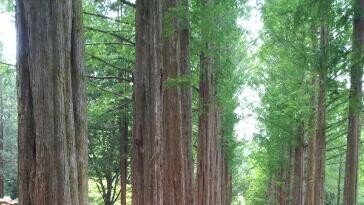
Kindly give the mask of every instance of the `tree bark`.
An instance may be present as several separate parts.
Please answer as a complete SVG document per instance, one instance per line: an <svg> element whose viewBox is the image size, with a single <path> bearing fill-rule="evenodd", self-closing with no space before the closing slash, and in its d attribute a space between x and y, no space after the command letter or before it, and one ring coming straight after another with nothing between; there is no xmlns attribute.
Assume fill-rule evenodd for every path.
<svg viewBox="0 0 364 205"><path fill-rule="evenodd" d="M169 18L172 11L179 5L187 5L185 1L159 0L141 0L136 3L137 10L136 67L134 83L134 96L135 100L134 115L135 113L132 168L133 182L133 205L167 205L171 204L182 205L190 205L192 201L192 168L190 144L192 135L191 114L191 85L180 84L180 80L185 78L190 81L190 69L188 57L188 27L182 27L182 21L176 17Z"/></svg>
<svg viewBox="0 0 364 205"><path fill-rule="evenodd" d="M86 118L86 103L84 83L83 43L82 14L82 4L80 0L62 0L58 1L44 0L16 0L16 17L18 44L17 61L19 108L19 204L26 205L88 205L87 174L87 165L88 157L87 153Z"/></svg>
<svg viewBox="0 0 364 205"><path fill-rule="evenodd" d="M354 10L353 27L353 41L352 45L353 49L353 64L350 72L351 84L349 100L348 128L346 160L344 190L344 205L353 205L357 204L359 160L359 148L361 132L361 121L360 117L362 108L362 84L363 68L364 64L363 60L364 54L364 0L355 0L353 6Z"/></svg>
<svg viewBox="0 0 364 205"><path fill-rule="evenodd" d="M315 144L316 148L315 157L315 170L314 193L314 205L323 205L325 192L324 186L325 180L325 157L326 141L325 143L326 135L325 131L326 129L326 92L327 64L328 66L327 59L328 33L328 28L326 24L321 26L320 41L320 66L318 70L318 96L317 100L316 121L316 138Z"/></svg>
<svg viewBox="0 0 364 205"><path fill-rule="evenodd" d="M289 162L287 168L286 168L288 176L287 176L285 181L286 181L287 199L286 205L291 205L293 201L294 190L295 184L294 186L295 178L295 150L296 152L295 148L297 147L289 146Z"/></svg>
<svg viewBox="0 0 364 205"><path fill-rule="evenodd" d="M316 148L315 141L316 143L315 126L315 107L317 103L316 101L317 99L317 95L312 93L310 107L311 107L311 111L310 118L308 124L308 144L307 155L306 182L306 190L304 200L304 204L307 205L314 205L314 192L315 170L315 164ZM316 91L317 79L316 75L315 73L312 77L312 86L313 84Z"/></svg>
<svg viewBox="0 0 364 205"><path fill-rule="evenodd" d="M163 205L163 186L162 182L163 178L162 155L162 102L161 71L162 63L161 50L162 12L162 6L161 1L155 0L140 0L136 2L136 64L134 78L134 123L133 131L134 135L132 151L132 205L146 205L150 204L157 205Z"/></svg>
<svg viewBox="0 0 364 205"><path fill-rule="evenodd" d="M216 96L215 71L216 67L215 62L215 58L211 51L214 49L213 42L209 37L211 33L207 27L201 27L201 35L204 39L202 40L204 48L201 52L200 59L200 82L199 89L200 105L199 128L199 137L197 163L197 180L196 203L199 205L223 205L231 203L231 182L228 170L227 160L221 145L221 116L216 101ZM205 0L201 3L206 12L205 14L208 22L212 23L214 20L208 11L214 7L215 1L213 0Z"/></svg>
<svg viewBox="0 0 364 205"><path fill-rule="evenodd" d="M212 199L214 195L213 190L211 183L213 180L213 170L217 168L213 166L214 161L213 158L216 150L214 150L214 144L217 139L214 130L215 112L214 95L215 91L214 86L213 58L203 53L201 56L200 79L199 94L201 102L200 104L201 108L201 113L199 119L199 133L198 156L198 163L197 178L198 182L197 189L197 205L212 205ZM206 45L206 50L210 49L210 45Z"/></svg>
<svg viewBox="0 0 364 205"><path fill-rule="evenodd" d="M185 149L183 154L187 159L187 163L185 167L186 178L185 183L186 203L190 205L194 205L193 188L193 171L192 148L192 86L188 85L181 88L181 98L183 99L181 103L182 113L182 121L184 145ZM188 14L189 10L188 9L189 7L188 0L180 0L184 13L184 18L180 19L180 51L181 75L188 79L192 79L192 75L190 61L190 55L189 51L190 45L190 28Z"/></svg>
<svg viewBox="0 0 364 205"><path fill-rule="evenodd" d="M277 189L276 187L277 192L277 196L276 197L279 205L286 205L287 201L287 195L285 189L285 171L284 166L282 166L279 171L277 175L277 179L276 183Z"/></svg>
<svg viewBox="0 0 364 205"><path fill-rule="evenodd" d="M188 52L188 24L183 26L184 21L177 15L173 13L176 8L187 4L185 1L177 0L164 0L163 3L164 28L163 29L165 33L162 40L163 48L163 71L162 75L163 85L163 118L164 162L164 192L169 194L164 195L164 205L172 204L179 205L191 205L192 187L192 176L190 148L190 144L192 137L192 125L187 117L191 117L192 101L190 93L192 87L187 83L181 83L178 81L191 79ZM172 15L174 17L167 18ZM183 10L187 13L188 10Z"/></svg>
<svg viewBox="0 0 364 205"><path fill-rule="evenodd" d="M127 161L128 157L128 143L129 135L128 128L129 124L128 115L128 106L124 104L122 111L123 112L121 117L120 126L120 184L121 188L120 193L120 197L121 205L126 205L127 183L127 177L128 165Z"/></svg>
<svg viewBox="0 0 364 205"><path fill-rule="evenodd" d="M337 193L337 203L335 204L340 205L341 203L340 204L341 200L341 180L342 176L343 166L342 156L340 156L340 162L339 167L338 178Z"/></svg>
<svg viewBox="0 0 364 205"><path fill-rule="evenodd" d="M302 123L301 122L298 128L297 139L297 144L294 153L294 172L293 185L293 189L292 204L295 205L303 205L303 197L304 177L304 124Z"/></svg>

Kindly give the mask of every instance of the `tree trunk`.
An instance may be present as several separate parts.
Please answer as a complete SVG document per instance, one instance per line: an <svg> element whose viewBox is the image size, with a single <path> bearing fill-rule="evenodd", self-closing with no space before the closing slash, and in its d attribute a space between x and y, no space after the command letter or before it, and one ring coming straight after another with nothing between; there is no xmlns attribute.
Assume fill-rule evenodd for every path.
<svg viewBox="0 0 364 205"><path fill-rule="evenodd" d="M307 157L307 163L306 182L306 190L305 194L304 203L306 205L314 205L313 199L314 191L314 185L315 175L314 173L315 169L314 165L315 165L314 161L315 157L315 153L314 148L315 150L315 143L314 145L315 140L315 136L314 135L310 135L312 136L309 136L308 146Z"/></svg>
<svg viewBox="0 0 364 205"><path fill-rule="evenodd" d="M364 64L363 60L364 52L364 0L355 0L353 6L354 10L353 29L353 64L350 71L351 83L349 102L348 127L347 144L344 191L344 205L353 205L357 204L359 159L359 148L361 132L361 121L360 117L362 108L362 84L363 68Z"/></svg>
<svg viewBox="0 0 364 205"><path fill-rule="evenodd" d="M126 193L127 185L127 172L128 168L127 164L128 154L128 139L129 135L128 130L128 109L127 105L123 105L122 114L120 124L120 184L121 188L120 193L120 197L121 205L126 205L126 197L127 191Z"/></svg>
<svg viewBox="0 0 364 205"><path fill-rule="evenodd" d="M287 201L287 195L285 189L285 170L283 166L282 166L279 171L277 176L276 187L277 185L276 191L277 189L277 198L276 196L279 205L286 205Z"/></svg>
<svg viewBox="0 0 364 205"><path fill-rule="evenodd" d="M306 190L304 200L304 204L307 205L314 205L314 192L315 170L315 164L316 148L315 141L316 143L315 126L315 107L317 103L316 101L317 99L317 95L312 93L311 97L311 101L310 105L311 109L310 108L311 112L308 123L308 148L306 154L307 158L306 179ZM313 84L316 91L317 79L316 75L315 73L312 77L312 86Z"/></svg>
<svg viewBox="0 0 364 205"><path fill-rule="evenodd" d="M186 178L185 183L186 203L189 205L194 205L193 188L193 171L192 148L192 86L188 85L181 88L181 97L183 100L181 101L182 115L182 121L183 133L182 133L185 145L183 146L185 147L183 155L187 158L187 163L185 167ZM181 75L188 79L192 79L192 75L191 70L189 49L190 41L190 28L188 14L189 10L188 9L189 7L188 0L180 0L182 6L185 13L184 15L185 17L181 19L180 26L181 33L180 34L180 51Z"/></svg>
<svg viewBox="0 0 364 205"><path fill-rule="evenodd" d="M268 181L267 190L267 200L266 204L270 205L274 205L276 200L275 195L276 191L275 188L276 186L274 184L273 178L274 177L270 176Z"/></svg>
<svg viewBox="0 0 364 205"><path fill-rule="evenodd" d="M295 205L303 205L303 197L304 177L304 124L302 123L301 122L298 128L297 139L297 144L294 153L294 170L293 185L293 189L292 204Z"/></svg>
<svg viewBox="0 0 364 205"><path fill-rule="evenodd" d="M214 144L217 139L214 130L215 113L214 90L213 58L203 53L201 56L200 79L199 94L201 102L200 104L201 108L201 113L199 119L199 133L198 156L198 163L197 178L198 182L197 189L197 205L212 205L212 199L214 196L213 189L211 185L214 178L213 170L217 168L213 166L214 160L213 160L216 149L214 151ZM206 48L208 51L211 47L207 44Z"/></svg>
<svg viewBox="0 0 364 205"><path fill-rule="evenodd" d="M162 8L161 1L155 0L138 0L136 3L136 62L134 78L134 126L133 130L134 136L133 142L132 171L132 205L163 205L163 184L162 149L162 100L161 71L162 63L161 52Z"/></svg>
<svg viewBox="0 0 364 205"><path fill-rule="evenodd" d="M82 4L80 0L62 0L58 1L44 0L29 0L25 1L16 0L16 12L18 44L17 60L18 64L17 70L19 82L18 90L19 100L19 204L26 205L88 205L87 174L87 162L86 109L86 102L84 85L83 46L82 11Z"/></svg>
<svg viewBox="0 0 364 205"><path fill-rule="evenodd" d="M325 192L324 186L325 180L325 156L326 142L325 144L326 134L325 132L326 128L326 117L325 119L326 111L326 89L327 67L327 57L328 35L328 29L327 25L321 26L320 53L320 62L318 82L318 96L317 100L316 123L316 140L315 144L316 148L315 159L315 170L314 193L314 205L323 205Z"/></svg>
<svg viewBox="0 0 364 205"><path fill-rule="evenodd" d="M137 9L136 67L134 83L135 114L132 168L133 182L133 205L145 205L149 204L158 205L168 204L185 205L190 205L192 201L192 167L190 149L192 128L191 121L191 86L180 81L190 80L190 70L188 56L188 27L181 27L182 21L176 17L171 19L167 18L174 9L181 4L185 5L185 2L168 0L159 1L153 0L139 0L136 5ZM167 32L162 34L162 29Z"/></svg>
<svg viewBox="0 0 364 205"><path fill-rule="evenodd" d="M295 172L295 154L295 150L292 145L289 148L289 163L287 168L286 169L288 173L288 176L286 177L287 195L287 200L286 204L288 205L292 205L294 192Z"/></svg>
<svg viewBox="0 0 364 205"><path fill-rule="evenodd" d="M192 137L192 127L187 117L191 117L190 113L192 108L192 100L190 96L191 88L190 84L182 81L190 81L191 77L188 56L188 44L189 40L188 33L186 35L186 29L188 29L188 24L183 26L184 21L175 14L172 13L173 17L168 19L173 9L186 4L185 0L163 0L164 31L167 33L163 36L163 79L163 118L164 162L164 193L169 193L164 196L164 205L172 204L179 205L191 205L192 187L192 176L190 148L190 144Z"/></svg>
<svg viewBox="0 0 364 205"><path fill-rule="evenodd" d="M338 178L337 193L337 205L340 205L341 203L340 204L341 200L341 182L343 165L342 156L340 156L340 162L339 167Z"/></svg>
<svg viewBox="0 0 364 205"><path fill-rule="evenodd" d="M216 103L215 72L215 58L211 51L213 50L213 43L209 37L211 33L208 28L203 26L201 29L201 34L204 47L200 57L200 82L199 89L200 105L199 128L199 138L197 162L197 180L196 203L199 205L223 205L231 203L231 182L228 170L227 160L221 145L221 117ZM213 23L214 19L209 13L215 5L215 0L205 0L201 3L206 12L204 14L207 22Z"/></svg>
<svg viewBox="0 0 364 205"><path fill-rule="evenodd" d="M4 197L4 155L4 131L5 127L4 110L4 92L3 79L1 75L0 77L0 198Z"/></svg>

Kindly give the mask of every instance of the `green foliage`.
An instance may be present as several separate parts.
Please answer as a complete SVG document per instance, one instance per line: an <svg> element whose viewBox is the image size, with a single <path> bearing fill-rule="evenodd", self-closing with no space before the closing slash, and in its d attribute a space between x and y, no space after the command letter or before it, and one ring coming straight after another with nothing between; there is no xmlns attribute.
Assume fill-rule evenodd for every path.
<svg viewBox="0 0 364 205"><path fill-rule="evenodd" d="M2 0L0 3L0 14L1 12L5 12L14 11L15 9L15 2L12 0Z"/></svg>
<svg viewBox="0 0 364 205"><path fill-rule="evenodd" d="M328 65L329 69L327 79L327 110L326 119L327 123L326 176L326 204L336 204L338 180L338 165L345 154L345 149L347 125L348 88L345 76L351 63L349 50L351 31L351 16L350 2L340 1L307 1L269 0L264 3L262 10L264 25L264 33L262 37L263 44L260 48L253 65L249 70L251 85L261 91L261 106L257 111L259 115L259 120L262 127L260 133L255 136L253 143L255 144L249 157L253 167L252 176L246 175L245 179L254 178L255 187L247 189L246 198L248 204L267 204L262 200L266 198L268 183L267 179L275 177L284 164L289 162L288 151L297 144L296 139L298 123L305 122L306 144L309 138L315 131L310 124L314 115L313 102L316 85L315 80L320 63L319 36L318 28L325 20L329 27L329 45L326 49L329 54ZM341 179L341 190L340 194L342 199L343 179ZM280 183L277 178L275 183Z"/></svg>
<svg viewBox="0 0 364 205"><path fill-rule="evenodd" d="M242 68L240 63L245 57L245 45L241 38L243 32L238 27L236 23L237 18L245 12L242 6L244 2L229 0L227 1L216 1L213 3L203 4L203 1L191 1L191 33L192 37L191 48L191 55L193 75L193 82L198 82L198 78L200 69L200 57L202 53L214 59L214 71L216 88L216 98L222 122L221 129L221 137L220 141L224 147L224 152L228 159L230 168L235 170L235 150L239 145L234 132L234 125L239 120L234 111L238 105L238 91L242 84L242 76L240 75ZM209 49L206 49L206 44L210 45Z"/></svg>
<svg viewBox="0 0 364 205"><path fill-rule="evenodd" d="M188 28L188 23L185 22L189 22L189 9L187 5L185 5L181 2L180 1L177 5L167 10L163 17L163 29L162 33L164 38L168 38L178 29L182 30L183 29Z"/></svg>
<svg viewBox="0 0 364 205"><path fill-rule="evenodd" d="M86 70L89 77L87 84L88 114L89 136L89 166L90 188L89 196L93 204L101 204L106 203L107 198L106 193L111 190L111 195L108 200L116 201L112 204L121 204L118 196L120 189L120 161L121 157L129 159L129 155L125 156L121 156L120 152L122 132L121 127L121 119L125 115L131 118L132 114L132 107L130 104L132 100L132 75L134 64L134 47L133 43L135 34L134 28L135 14L135 10L116 1L104 1L84 0L84 9L85 13L84 17L86 44ZM131 130L131 122L128 129ZM108 188L108 183L112 185ZM132 119L128 119L130 123Z"/></svg>
<svg viewBox="0 0 364 205"><path fill-rule="evenodd" d="M4 190L5 194L11 196L12 198L16 198L18 194L17 179L17 142L17 105L16 86L16 82L15 69L7 65L0 64L0 71L1 81L3 89L3 110L4 112L2 117L4 121L4 136L3 143L4 149L2 154L4 161L4 170L0 170L3 174L4 178ZM0 61L2 61L1 52L0 48Z"/></svg>

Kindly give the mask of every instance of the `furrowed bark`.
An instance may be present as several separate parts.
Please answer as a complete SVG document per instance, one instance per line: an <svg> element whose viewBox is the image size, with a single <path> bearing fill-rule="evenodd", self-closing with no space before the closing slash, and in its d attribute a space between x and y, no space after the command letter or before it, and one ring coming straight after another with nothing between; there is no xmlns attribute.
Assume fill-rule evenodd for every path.
<svg viewBox="0 0 364 205"><path fill-rule="evenodd" d="M304 203L306 205L314 205L314 192L315 170L315 158L316 148L315 141L316 143L315 126L315 110L316 100L317 98L315 93L311 97L311 111L310 118L308 124L308 143L306 169L306 190L305 194ZM316 87L316 75L313 76L312 84Z"/></svg>
<svg viewBox="0 0 364 205"><path fill-rule="evenodd" d="M162 154L162 97L161 76L162 58L161 54L162 8L161 2L157 0L140 0L136 2L136 64L134 76L134 127L133 131L134 137L133 141L132 172L132 205L146 205L150 204L157 205L163 205L163 169L162 162L163 158Z"/></svg>
<svg viewBox="0 0 364 205"><path fill-rule="evenodd" d="M124 104L122 111L123 112L121 117L120 124L120 158L120 186L121 188L120 193L120 197L121 205L126 205L127 183L127 171L128 165L127 161L128 157L128 143L129 135L128 128L129 124L128 115L128 106Z"/></svg>
<svg viewBox="0 0 364 205"><path fill-rule="evenodd" d="M186 157L187 161L185 168L186 178L185 183L186 203L189 205L193 205L195 201L193 195L193 172L192 149L192 82L189 85L181 87L181 98L183 99L181 103L182 109L182 119L184 146L185 147L183 155ZM180 51L181 75L190 80L192 79L192 75L190 61L190 55L189 51L190 43L190 30L189 19L188 12L189 14L188 5L188 0L180 0L180 4L184 13L184 18L180 20Z"/></svg>
<svg viewBox="0 0 364 205"><path fill-rule="evenodd" d="M327 68L328 64L327 59L328 33L328 29L327 25L321 25L320 42L320 67L318 70L318 96L317 100L316 121L316 134L315 141L316 149L315 158L315 170L314 193L314 205L323 205L324 203L325 192L324 188L325 178L325 161L326 139L326 90L327 72Z"/></svg>
<svg viewBox="0 0 364 205"><path fill-rule="evenodd" d="M163 0L163 7L164 26L163 47L163 126L164 148L164 171L165 175L164 192L174 194L168 194L164 196L164 205L173 204L179 204L184 205L191 204L192 200L192 171L190 149L190 144L192 136L191 113L191 86L187 83L178 83L178 80L184 79L185 81L189 81L191 77L188 55L189 38L188 23L173 13L173 9L181 6L187 15L188 9L186 1ZM167 17L174 15L171 19ZM173 83L170 82L177 81Z"/></svg>
<svg viewBox="0 0 364 205"><path fill-rule="evenodd" d="M37 0L22 1L18 0L16 10L18 52L17 58L19 117L19 203L23 205L44 205L48 204L63 205L88 205L87 184L87 156L86 115L86 102L84 84L83 44L82 15L82 6L79 0L67 0L55 1L45 0L41 2Z"/></svg>
<svg viewBox="0 0 364 205"><path fill-rule="evenodd" d="M170 17L177 6L185 5L185 2L168 0L159 1L137 0L137 57L134 87L135 107L134 135L132 167L133 179L133 205L162 204L190 205L192 201L192 168L190 144L192 135L191 115L191 86L179 83L180 79L190 80L190 69L188 57L188 44L189 40L188 27L182 27L181 19Z"/></svg>
<svg viewBox="0 0 364 205"><path fill-rule="evenodd" d="M353 38L352 42L353 52L353 64L350 71L351 85L350 89L349 102L348 127L346 160L344 190L344 205L357 205L359 160L359 149L361 133L361 122L362 98L362 75L363 77L364 56L364 0L355 0L353 6L354 10L353 25Z"/></svg>
<svg viewBox="0 0 364 205"><path fill-rule="evenodd" d="M303 198L304 178L304 124L302 123L301 122L298 128L297 139L297 144L294 153L294 170L293 185L293 189L292 204L297 205L303 205Z"/></svg>

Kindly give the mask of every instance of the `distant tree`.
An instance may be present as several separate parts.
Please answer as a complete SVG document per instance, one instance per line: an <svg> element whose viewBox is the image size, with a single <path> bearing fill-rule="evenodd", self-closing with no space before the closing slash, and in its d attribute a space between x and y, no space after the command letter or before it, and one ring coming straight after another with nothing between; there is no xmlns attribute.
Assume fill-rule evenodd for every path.
<svg viewBox="0 0 364 205"><path fill-rule="evenodd" d="M346 157L345 176L344 193L344 205L353 205L357 204L359 168L359 147L360 143L362 126L361 122L362 100L362 82L364 62L364 0L355 0L353 4L354 11L353 18L353 25L352 46L353 50L352 61L352 65L350 70L351 88L350 87L348 122L347 144Z"/></svg>

